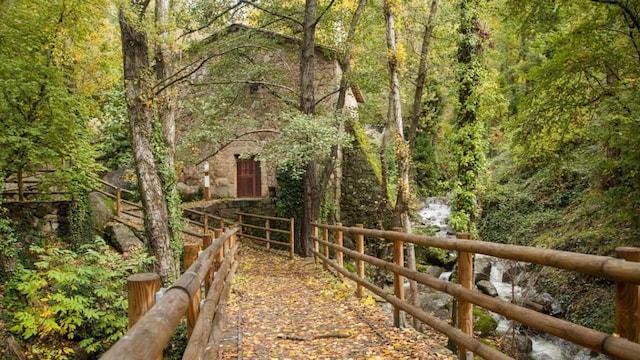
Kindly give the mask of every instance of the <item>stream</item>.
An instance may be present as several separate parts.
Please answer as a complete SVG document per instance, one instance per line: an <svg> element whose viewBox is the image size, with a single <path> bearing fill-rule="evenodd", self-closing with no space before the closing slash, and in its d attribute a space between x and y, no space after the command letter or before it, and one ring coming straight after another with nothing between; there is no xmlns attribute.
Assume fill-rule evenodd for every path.
<svg viewBox="0 0 640 360"><path fill-rule="evenodd" d="M597 355L593 358L590 351L561 339L548 335L531 335L532 347L532 352L527 354L530 359L537 360L574 359L582 360L607 359L605 355ZM450 213L450 207L444 200L436 198L427 198L418 213L422 223L418 225L440 228L436 233L436 237L447 237L451 230L447 224ZM479 254L475 256L476 262L482 261L491 263L490 281L495 287L500 299L510 302L514 293L517 298L524 292L522 288L502 281L505 270L505 265L511 266L514 262ZM491 314L499 321L497 330L500 335L504 335L511 329L511 321L498 314ZM440 279L449 280L453 272L445 272L440 275Z"/></svg>

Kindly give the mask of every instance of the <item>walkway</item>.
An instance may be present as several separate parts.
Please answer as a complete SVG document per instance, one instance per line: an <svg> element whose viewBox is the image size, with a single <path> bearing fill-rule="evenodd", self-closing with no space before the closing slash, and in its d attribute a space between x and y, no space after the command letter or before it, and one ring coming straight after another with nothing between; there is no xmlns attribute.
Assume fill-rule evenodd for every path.
<svg viewBox="0 0 640 360"><path fill-rule="evenodd" d="M370 297L360 300L353 296L354 290L347 285L307 259L296 258L292 261L282 253L259 249L245 244L239 251L239 268L234 281L233 291L227 309L227 329L223 339L223 359L454 359L443 346L447 339L435 333L420 334L412 329L401 330L392 327L391 316L383 311Z"/></svg>

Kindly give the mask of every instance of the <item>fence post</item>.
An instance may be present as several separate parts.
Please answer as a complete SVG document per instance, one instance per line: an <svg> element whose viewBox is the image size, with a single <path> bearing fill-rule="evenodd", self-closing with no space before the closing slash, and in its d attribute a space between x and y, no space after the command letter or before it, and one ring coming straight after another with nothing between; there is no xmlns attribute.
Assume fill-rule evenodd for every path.
<svg viewBox="0 0 640 360"><path fill-rule="evenodd" d="M153 273L139 273L131 275L127 278L128 300L129 329L131 329L139 319L143 317L155 304L155 295L160 289L161 283L159 274ZM160 355L157 360L162 360L162 355Z"/></svg>
<svg viewBox="0 0 640 360"><path fill-rule="evenodd" d="M359 232L356 236L356 249L359 254L364 254L364 235ZM364 280L364 261L360 259L356 259L357 269L357 275L359 278ZM357 286L357 296L361 299L364 295L364 287L358 283ZM362 224L358 224L355 226L362 229L365 226Z"/></svg>
<svg viewBox="0 0 640 360"><path fill-rule="evenodd" d="M237 219L238 227L238 231L237 233L239 237L240 240L242 236L242 229L243 231L242 222L242 215L240 214L238 214L238 221ZM221 228L224 229L224 224L222 221L221 226Z"/></svg>
<svg viewBox="0 0 640 360"><path fill-rule="evenodd" d="M116 207L115 214L118 218L121 214L122 209L121 206L121 191L120 187L117 187L116 190L116 202L115 209Z"/></svg>
<svg viewBox="0 0 640 360"><path fill-rule="evenodd" d="M316 226L314 226L314 230L313 234L314 238L314 249L315 253L320 253L319 252L319 243L317 240L319 235L318 232L318 227ZM315 254L314 255L314 263L317 264L318 262L318 256Z"/></svg>
<svg viewBox="0 0 640 360"><path fill-rule="evenodd" d="M204 200L210 200L211 196L210 183L210 174L209 163L210 162L206 161L203 163L204 169Z"/></svg>
<svg viewBox="0 0 640 360"><path fill-rule="evenodd" d="M336 256L339 269L343 269L343 252L340 250L336 250ZM342 230L338 230L336 234L336 245L342 247L343 245L343 234ZM343 279L343 275L339 272L338 271L338 277ZM343 225L339 222L335 224L340 227Z"/></svg>
<svg viewBox="0 0 640 360"><path fill-rule="evenodd" d="M399 266L404 266L404 261L403 240L393 240L393 255L394 263ZM404 277L394 272L394 293L397 298L404 301ZM404 325L403 317L401 313L399 308L394 306L393 313L394 326L399 328ZM402 227L396 227L391 230L398 232L402 232Z"/></svg>
<svg viewBox="0 0 640 360"><path fill-rule="evenodd" d="M471 290L473 289L473 253L459 251L457 260L458 268L458 282L463 288ZM458 328L464 333L470 336L473 336L473 304L464 300L458 300L457 315ZM466 359L472 356L463 346L459 346L459 359ZM471 234L467 233L460 233L456 235L458 239L472 240Z"/></svg>
<svg viewBox="0 0 640 360"><path fill-rule="evenodd" d="M207 234L208 232L208 214L206 213L204 214L203 223L203 234Z"/></svg>
<svg viewBox="0 0 640 360"><path fill-rule="evenodd" d="M323 244L323 251L324 255L327 260L323 260L323 265L325 269L328 269L329 250L328 246ZM324 228L323 235L323 240L326 242L330 241L329 240L329 232L328 228ZM322 224L327 225L327 222Z"/></svg>
<svg viewBox="0 0 640 360"><path fill-rule="evenodd" d="M616 331L621 337L633 342L640 343L640 286L633 284L622 283L618 282L616 285L616 299L615 303L616 309L616 316L615 321ZM618 247L616 250L616 257L631 262L640 262L640 248L628 247Z"/></svg>
<svg viewBox="0 0 640 360"><path fill-rule="evenodd" d="M266 243L265 245L267 250L271 249L270 248L270 233L269 229L270 225L270 221L269 219L265 219L265 225L266 231L265 235Z"/></svg>
<svg viewBox="0 0 640 360"><path fill-rule="evenodd" d="M213 273L214 269L212 267L207 274L207 275L204 282L205 282L205 297L207 293L208 294L210 286L213 280ZM213 238L212 234L208 233L202 236L202 240L203 244L201 248L206 249L213 243ZM218 236L220 235L216 235L216 237Z"/></svg>
<svg viewBox="0 0 640 360"><path fill-rule="evenodd" d="M187 332L188 338L190 338L196 323L199 313L200 308L201 292L199 288L194 294L192 298L189 306L187 312ZM189 268L196 260L198 257L198 253L201 247L197 244L186 244L184 247L184 264L185 270Z"/></svg>
<svg viewBox="0 0 640 360"><path fill-rule="evenodd" d="M294 259L294 248L295 228L295 222L294 217L290 218L290 233L289 240L290 252L289 250L290 259Z"/></svg>

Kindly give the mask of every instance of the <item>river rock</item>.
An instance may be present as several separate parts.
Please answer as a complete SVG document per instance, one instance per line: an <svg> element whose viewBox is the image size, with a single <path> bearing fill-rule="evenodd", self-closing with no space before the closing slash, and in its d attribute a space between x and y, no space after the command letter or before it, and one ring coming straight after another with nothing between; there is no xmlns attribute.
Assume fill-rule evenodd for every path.
<svg viewBox="0 0 640 360"><path fill-rule="evenodd" d="M543 309L542 312L556 317L560 317L565 313L559 301L552 296L548 293L544 292L545 293L536 294L532 297L532 301L541 305Z"/></svg>
<svg viewBox="0 0 640 360"><path fill-rule="evenodd" d="M425 274L429 275L436 278L439 278L441 274L445 272L445 269L441 267L437 266L429 266L425 272Z"/></svg>
<svg viewBox="0 0 640 360"><path fill-rule="evenodd" d="M522 274L526 271L526 269L524 265L520 264L515 264L511 266L505 266L505 270L502 277L502 282L509 283L511 283L515 281L517 283Z"/></svg>
<svg viewBox="0 0 640 360"><path fill-rule="evenodd" d="M418 284L418 296L417 303L418 307L428 313L433 313L434 315L442 320L447 321L449 317L449 308L448 306L452 299L452 296L445 293L439 292L425 285Z"/></svg>
<svg viewBox="0 0 640 360"><path fill-rule="evenodd" d="M523 354L527 354L533 351L533 343L531 338L525 335L521 334L517 334L515 337L516 346L518 353Z"/></svg>
<svg viewBox="0 0 640 360"><path fill-rule="evenodd" d="M100 194L96 192L91 192L89 195L89 207L92 219L94 225L98 230L102 230L107 224L111 219L113 214L111 209L107 204L104 197Z"/></svg>
<svg viewBox="0 0 640 360"><path fill-rule="evenodd" d="M123 169L121 168L114 171L106 173L102 176L102 180L122 189L134 191L136 187L135 173L129 169ZM115 195L115 192L113 188L105 186L104 190ZM122 195L125 197L125 194Z"/></svg>
<svg viewBox="0 0 640 360"><path fill-rule="evenodd" d="M143 243L133 232L130 228L122 224L118 223L113 223L106 226L105 231L106 236L107 240L111 243L113 247L121 253L124 253L136 247L142 247Z"/></svg>
<svg viewBox="0 0 640 360"><path fill-rule="evenodd" d="M498 297L498 293L496 288L490 281L486 280L479 280L476 285L478 289L479 290L483 293L490 296L494 297Z"/></svg>
<svg viewBox="0 0 640 360"><path fill-rule="evenodd" d="M483 280L490 281L490 277L492 266L491 259L487 257L476 257L475 261L474 272L474 283L478 284L478 282Z"/></svg>

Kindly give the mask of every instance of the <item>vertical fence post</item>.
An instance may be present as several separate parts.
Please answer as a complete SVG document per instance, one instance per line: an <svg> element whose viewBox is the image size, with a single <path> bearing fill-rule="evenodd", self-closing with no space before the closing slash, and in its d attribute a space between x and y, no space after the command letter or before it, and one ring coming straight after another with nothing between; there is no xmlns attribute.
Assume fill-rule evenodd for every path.
<svg viewBox="0 0 640 360"><path fill-rule="evenodd" d="M187 312L187 332L188 338L190 338L194 328L199 314L201 295L200 288L194 294L189 305ZM189 268L196 260L198 257L198 253L200 250L200 246L197 244L186 244L184 247L184 264L185 270Z"/></svg>
<svg viewBox="0 0 640 360"><path fill-rule="evenodd" d="M290 219L289 240L289 248L290 246L289 253L290 259L294 259L294 247L295 221L293 217L291 218Z"/></svg>
<svg viewBox="0 0 640 360"><path fill-rule="evenodd" d="M115 214L118 218L121 214L122 209L121 202L121 191L120 187L116 187L116 197Z"/></svg>
<svg viewBox="0 0 640 360"><path fill-rule="evenodd" d="M270 230L269 232L270 225L270 221L269 219L265 219L265 229L266 227L265 233L265 237L266 241L265 245L267 250L271 249L270 248Z"/></svg>
<svg viewBox="0 0 640 360"><path fill-rule="evenodd" d="M340 250L336 250L336 257L339 269L343 269L343 259L344 261L343 252ZM342 230L338 230L336 233L336 245L342 247L343 245L343 234ZM338 271L338 277L343 279L343 275L339 272ZM335 224L340 227L343 225L339 222Z"/></svg>
<svg viewBox="0 0 640 360"><path fill-rule="evenodd" d="M323 260L323 265L325 269L328 269L329 248L328 246L323 244L323 251L324 255L327 260ZM329 240L329 232L328 228L324 228L323 235L323 240L326 242L330 241ZM322 224L327 225L327 222Z"/></svg>
<svg viewBox="0 0 640 360"><path fill-rule="evenodd" d="M459 251L457 260L458 268L458 281L462 287L469 290L473 290L473 253ZM473 304L467 301L458 299L457 316L458 328L464 333L470 336L473 336ZM467 353L467 349L462 346L459 346L459 359L468 359L470 354ZM472 240L471 234L467 233L459 233L457 236L458 239Z"/></svg>
<svg viewBox="0 0 640 360"><path fill-rule="evenodd" d="M633 342L640 343L640 286L634 284L620 283L616 283L616 299L615 303L616 309L616 316L615 321L616 331L621 337ZM640 262L640 248L628 247L618 247L616 250L616 257L631 262Z"/></svg>
<svg viewBox="0 0 640 360"><path fill-rule="evenodd" d="M364 235L360 233L356 234L356 249L359 254L364 254ZM356 259L357 269L357 275L360 279L364 280L364 261L360 259ZM357 286L357 296L361 298L364 296L364 287L358 283ZM357 224L356 227L362 228L365 226L362 224Z"/></svg>
<svg viewBox="0 0 640 360"><path fill-rule="evenodd" d="M404 266L404 261L403 240L393 240L393 255L394 263L399 266ZM404 301L404 277L394 272L394 293L397 298ZM394 326L399 328L404 325L403 317L401 313L399 308L394 306L393 313ZM398 232L402 232L402 228L396 227L391 230Z"/></svg>
<svg viewBox="0 0 640 360"><path fill-rule="evenodd" d="M211 196L210 181L210 174L209 163L210 162L206 161L203 163L204 171L204 200L210 200Z"/></svg>
<svg viewBox="0 0 640 360"><path fill-rule="evenodd" d="M319 253L319 242L317 241L319 234L318 235L319 230L317 226L314 226L313 236L314 238L314 252L315 250L314 259L314 263L317 264L318 262L318 257L316 254Z"/></svg>
<svg viewBox="0 0 640 360"><path fill-rule="evenodd" d="M207 213L204 214L203 223L203 234L207 234L208 232L208 217L209 217Z"/></svg>
<svg viewBox="0 0 640 360"><path fill-rule="evenodd" d="M210 286L213 280L213 273L214 269L212 267L207 274L207 275L204 282L205 282L205 297L207 293L208 294ZM207 233L202 236L202 240L203 244L201 248L206 249L211 245L213 241L213 237L211 233ZM218 236L220 235L216 235L216 237Z"/></svg>
<svg viewBox="0 0 640 360"><path fill-rule="evenodd" d="M137 274L133 274L127 278L129 329L153 307L155 303L155 295L160 289L161 283L159 275L154 273L141 273ZM155 360L162 360L162 354Z"/></svg>
<svg viewBox="0 0 640 360"><path fill-rule="evenodd" d="M238 231L237 233L239 238L241 239L242 237L242 229L243 231L242 222L242 215L240 214L238 214L238 221L237 219L238 227ZM224 226L224 222L221 222L221 227L223 230Z"/></svg>

